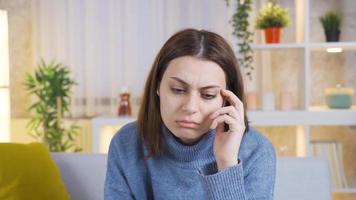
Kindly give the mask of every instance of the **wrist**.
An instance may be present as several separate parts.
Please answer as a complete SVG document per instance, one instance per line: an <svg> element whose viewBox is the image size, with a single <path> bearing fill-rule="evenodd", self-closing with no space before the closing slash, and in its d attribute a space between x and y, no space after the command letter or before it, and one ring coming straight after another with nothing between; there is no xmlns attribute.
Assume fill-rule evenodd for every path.
<svg viewBox="0 0 356 200"><path fill-rule="evenodd" d="M228 168L236 165L240 163L239 162L237 158L236 160L232 160L218 161L217 162L218 171L220 171L224 170Z"/></svg>

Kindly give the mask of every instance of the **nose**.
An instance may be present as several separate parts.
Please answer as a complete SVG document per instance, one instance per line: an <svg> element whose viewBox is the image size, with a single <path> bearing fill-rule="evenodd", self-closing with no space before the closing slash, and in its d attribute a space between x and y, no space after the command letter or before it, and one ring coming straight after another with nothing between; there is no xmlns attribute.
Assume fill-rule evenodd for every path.
<svg viewBox="0 0 356 200"><path fill-rule="evenodd" d="M188 113L189 114L193 114L197 112L198 111L199 103L199 97L197 97L197 95L191 93L191 94L186 96L188 97L184 99L183 105L182 107L183 111Z"/></svg>

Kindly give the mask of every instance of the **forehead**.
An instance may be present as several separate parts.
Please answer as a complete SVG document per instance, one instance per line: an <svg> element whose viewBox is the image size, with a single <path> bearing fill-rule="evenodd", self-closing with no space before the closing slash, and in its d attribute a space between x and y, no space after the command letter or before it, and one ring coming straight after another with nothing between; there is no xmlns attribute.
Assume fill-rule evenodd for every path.
<svg viewBox="0 0 356 200"><path fill-rule="evenodd" d="M172 60L169 64L163 76L163 79L170 79L170 77L178 77L186 82L191 85L200 85L198 86L207 85L219 85L224 88L226 84L225 74L222 68L216 63L212 61L202 59L190 56L182 56L184 57L179 57Z"/></svg>

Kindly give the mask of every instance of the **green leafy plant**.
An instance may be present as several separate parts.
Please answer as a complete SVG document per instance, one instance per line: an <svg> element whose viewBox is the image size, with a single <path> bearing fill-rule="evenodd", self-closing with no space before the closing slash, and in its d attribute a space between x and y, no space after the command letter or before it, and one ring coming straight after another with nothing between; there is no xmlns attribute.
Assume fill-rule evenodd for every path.
<svg viewBox="0 0 356 200"><path fill-rule="evenodd" d="M277 27L281 28L285 27L289 24L290 20L288 10L286 9L281 8L280 5L269 2L263 7L262 7L258 14L256 22L256 27L259 29L264 29L273 27Z"/></svg>
<svg viewBox="0 0 356 200"><path fill-rule="evenodd" d="M329 11L324 15L319 18L319 20L321 23L325 31L338 30L340 29L340 27L342 20L340 16L335 12Z"/></svg>
<svg viewBox="0 0 356 200"><path fill-rule="evenodd" d="M240 67L244 68L247 76L252 80L252 74L250 73L254 70L253 63L253 49L251 48L251 44L253 41L253 33L249 29L250 24L248 20L252 9L252 0L237 0L237 5L236 10L232 17L231 21L233 28L233 34L237 39L237 45L239 49L238 59ZM228 0L225 0L227 4L228 6Z"/></svg>
<svg viewBox="0 0 356 200"><path fill-rule="evenodd" d="M82 150L75 145L75 139L79 132L80 127L73 123L67 126L65 124L63 120L63 116L70 113L69 109L71 88L75 83L70 77L70 72L68 68L59 63L52 62L47 64L42 60L35 71L34 75L26 74L26 81L25 83L26 89L30 95L34 95L36 97L36 101L29 107L29 111L33 111L35 114L27 125L29 130L29 134L44 143L48 145L50 151L54 152L71 151L78 151Z"/></svg>

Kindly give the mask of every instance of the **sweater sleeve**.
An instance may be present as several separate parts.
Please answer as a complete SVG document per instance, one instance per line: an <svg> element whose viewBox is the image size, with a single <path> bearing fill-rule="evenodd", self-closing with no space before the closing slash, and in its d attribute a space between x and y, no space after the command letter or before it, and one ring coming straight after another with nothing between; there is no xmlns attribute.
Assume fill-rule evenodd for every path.
<svg viewBox="0 0 356 200"><path fill-rule="evenodd" d="M110 145L108 154L107 169L105 181L104 192L104 199L107 200L118 200L116 199L125 200L131 200L135 199L132 196L125 177L124 177L120 163L120 159L118 154L118 150L115 143L115 139L113 139Z"/></svg>
<svg viewBox="0 0 356 200"><path fill-rule="evenodd" d="M259 154L252 162L253 162L247 170L243 170L243 163L241 162L237 165L218 172L216 163L212 163L205 166L199 170L200 176L207 194L207 198L211 200L273 200L273 194L274 188L276 159L273 147L269 147L261 152Z"/></svg>

